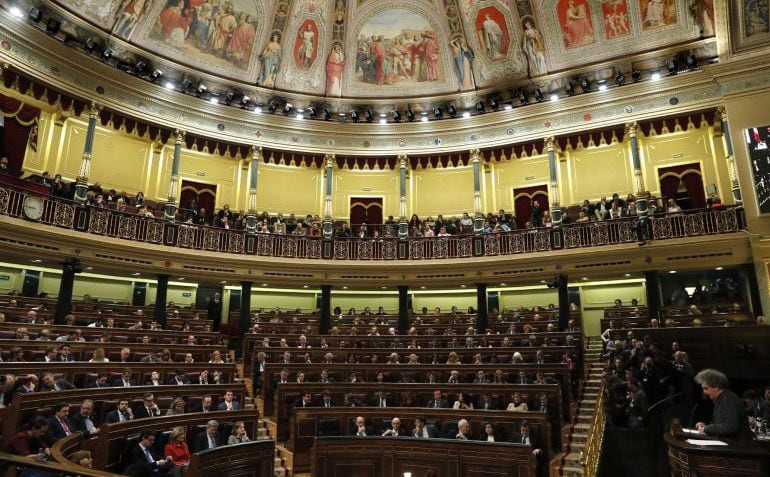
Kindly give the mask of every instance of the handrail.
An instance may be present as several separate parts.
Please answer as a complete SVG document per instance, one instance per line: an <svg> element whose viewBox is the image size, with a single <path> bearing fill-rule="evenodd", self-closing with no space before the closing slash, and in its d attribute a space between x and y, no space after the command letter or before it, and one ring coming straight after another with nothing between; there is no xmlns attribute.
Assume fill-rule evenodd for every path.
<svg viewBox="0 0 770 477"><path fill-rule="evenodd" d="M122 477L118 474L90 469L70 463L65 463L57 461L53 463L46 461L39 461L30 457L24 457L6 453L0 451L0 462L13 464L16 467L23 467L39 469L50 472L54 475L61 475L87 477Z"/></svg>
<svg viewBox="0 0 770 477"><path fill-rule="evenodd" d="M594 407L593 418L589 430L582 464L585 470L584 475L588 477L594 477L597 475L602 449L606 420L604 412L605 385L602 381Z"/></svg>
<svg viewBox="0 0 770 477"><path fill-rule="evenodd" d="M649 406L647 411L649 415L654 410L655 410L657 406L662 405L662 404L680 396L682 396L685 394L682 392L678 392L680 393L677 393L662 399Z"/></svg>
<svg viewBox="0 0 770 477"><path fill-rule="evenodd" d="M108 237L187 249L294 259L354 260L380 261L473 258L483 256L504 256L620 244L637 243L640 239L659 240L737 232L745 226L740 207L687 211L653 216L643 221L632 218L570 224L552 228L522 229L498 233L424 238L362 238L334 237L330 239L269 233L251 234L245 231L181 223L169 223L157 218L143 217L106 208L82 207L70 201L4 184L0 186L0 215L24 219L26 198L33 196L44 202L38 223Z"/></svg>

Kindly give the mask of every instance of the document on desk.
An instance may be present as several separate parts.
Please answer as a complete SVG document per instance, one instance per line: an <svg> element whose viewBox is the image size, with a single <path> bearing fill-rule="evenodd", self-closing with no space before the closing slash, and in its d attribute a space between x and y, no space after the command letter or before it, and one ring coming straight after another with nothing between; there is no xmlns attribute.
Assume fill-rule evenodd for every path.
<svg viewBox="0 0 770 477"><path fill-rule="evenodd" d="M682 432L687 434L691 434L696 435L701 434L696 429L682 428Z"/></svg>
<svg viewBox="0 0 770 477"><path fill-rule="evenodd" d="M686 439L686 442L692 445L707 446L726 446L729 445L725 442L717 440L693 439Z"/></svg>

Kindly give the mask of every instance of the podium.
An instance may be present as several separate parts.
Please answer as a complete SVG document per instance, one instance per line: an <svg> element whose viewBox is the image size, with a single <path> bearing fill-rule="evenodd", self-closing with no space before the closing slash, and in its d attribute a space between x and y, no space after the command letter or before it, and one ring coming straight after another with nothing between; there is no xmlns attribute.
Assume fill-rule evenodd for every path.
<svg viewBox="0 0 770 477"><path fill-rule="evenodd" d="M718 477L722 476L763 477L770 475L770 450L756 442L736 442L724 440L729 445L725 446L698 445L689 443L687 439L698 438L678 432L667 432L664 437L668 450L668 458L672 477Z"/></svg>

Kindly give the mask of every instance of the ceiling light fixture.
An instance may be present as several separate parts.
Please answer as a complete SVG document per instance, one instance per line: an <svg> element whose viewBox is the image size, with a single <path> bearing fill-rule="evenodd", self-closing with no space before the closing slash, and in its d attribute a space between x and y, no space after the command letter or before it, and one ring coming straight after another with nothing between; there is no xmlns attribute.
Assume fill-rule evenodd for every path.
<svg viewBox="0 0 770 477"><path fill-rule="evenodd" d="M39 23L42 19L43 14L41 9L35 7L31 7L29 10L27 15L29 20L33 22L35 24Z"/></svg>
<svg viewBox="0 0 770 477"><path fill-rule="evenodd" d="M373 122L374 117L372 111L369 109L368 108L365 112L365 118L366 122L370 123Z"/></svg>
<svg viewBox="0 0 770 477"><path fill-rule="evenodd" d="M19 7L14 5L15 6L11 6L9 12L10 10L11 15L15 17L20 19L24 17L24 13L23 12Z"/></svg>
<svg viewBox="0 0 770 477"><path fill-rule="evenodd" d="M457 111L454 105L452 104L451 103L448 107L448 113L451 118L456 118L457 114Z"/></svg>
<svg viewBox="0 0 770 477"><path fill-rule="evenodd" d="M582 78L580 82L581 88L583 93L585 93L590 92L591 88L591 81L587 78Z"/></svg>
<svg viewBox="0 0 770 477"><path fill-rule="evenodd" d="M598 83L599 84L598 89L600 91L606 91L608 88L607 82L604 80L603 80Z"/></svg>
<svg viewBox="0 0 770 477"><path fill-rule="evenodd" d="M575 94L574 85L574 83L570 80L568 80L564 88L567 95L571 97Z"/></svg>
<svg viewBox="0 0 770 477"><path fill-rule="evenodd" d="M538 103L543 102L544 99L542 91L540 87L538 87L534 90L533 95L535 99Z"/></svg>
<svg viewBox="0 0 770 477"><path fill-rule="evenodd" d="M433 108L433 112L435 119L439 120L443 119L443 113L441 109L437 107L435 108Z"/></svg>
<svg viewBox="0 0 770 477"><path fill-rule="evenodd" d="M283 114L286 116L290 115L293 112L294 108L292 104L290 103L286 103L284 106L283 110Z"/></svg>
<svg viewBox="0 0 770 477"><path fill-rule="evenodd" d="M414 121L415 117L415 114L411 107L407 107L406 111L405 111L407 119L410 122Z"/></svg>
<svg viewBox="0 0 770 477"><path fill-rule="evenodd" d="M359 113L355 110L354 110L350 112L351 119L354 123L358 123L360 120Z"/></svg>
<svg viewBox="0 0 770 477"><path fill-rule="evenodd" d="M621 86L625 85L626 79L625 75L621 72L617 74L615 78L615 82L617 86Z"/></svg>
<svg viewBox="0 0 770 477"><path fill-rule="evenodd" d="M250 97L246 95L243 95L240 101L241 107L243 109L249 108L248 107L250 103Z"/></svg>
<svg viewBox="0 0 770 477"><path fill-rule="evenodd" d="M207 91L207 87L203 84L199 84L196 90L196 93L198 97L201 97Z"/></svg>
<svg viewBox="0 0 770 477"><path fill-rule="evenodd" d="M518 94L518 98L520 102L520 104L525 105L529 103L527 92L523 90L521 90Z"/></svg>
<svg viewBox="0 0 770 477"><path fill-rule="evenodd" d="M483 102L479 101L478 103L477 101L476 108L480 115L481 114L485 113L485 107Z"/></svg>
<svg viewBox="0 0 770 477"><path fill-rule="evenodd" d="M465 118L467 118L466 119L471 117L471 115L470 111L466 110L464 112L463 110L462 117Z"/></svg>
<svg viewBox="0 0 770 477"><path fill-rule="evenodd" d="M165 86L166 89L171 90L175 90L175 86L173 82L169 81L167 81L164 86Z"/></svg>
<svg viewBox="0 0 770 477"><path fill-rule="evenodd" d="M640 82L642 79L642 74L640 71L636 70L634 70L631 75L632 76L632 80L636 83Z"/></svg>
<svg viewBox="0 0 770 477"><path fill-rule="evenodd" d="M401 122L401 117L400 113L396 110L393 110L391 113L392 118L394 122L398 123Z"/></svg>
<svg viewBox="0 0 770 477"><path fill-rule="evenodd" d="M661 79L661 75L659 71L654 71L651 75L651 80L653 81L657 81Z"/></svg>
<svg viewBox="0 0 770 477"><path fill-rule="evenodd" d="M558 94L554 93L552 93L549 98L551 102L555 102L559 100L559 98Z"/></svg>
<svg viewBox="0 0 770 477"><path fill-rule="evenodd" d="M308 107L306 110L306 112L309 118L312 119L316 119L317 117L317 113L314 107Z"/></svg>
<svg viewBox="0 0 770 477"><path fill-rule="evenodd" d="M324 108L322 112L324 122L325 121L330 121L331 117L331 112L326 108Z"/></svg>

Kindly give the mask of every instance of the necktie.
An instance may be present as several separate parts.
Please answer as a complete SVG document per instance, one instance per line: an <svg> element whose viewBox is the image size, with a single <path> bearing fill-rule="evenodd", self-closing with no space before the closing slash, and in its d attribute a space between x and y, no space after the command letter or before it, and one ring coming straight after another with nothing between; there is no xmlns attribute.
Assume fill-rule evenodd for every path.
<svg viewBox="0 0 770 477"><path fill-rule="evenodd" d="M439 406L439 401L434 401L434 408L436 408L436 410Z"/></svg>
<svg viewBox="0 0 770 477"><path fill-rule="evenodd" d="M212 437L209 437L209 448L212 449L216 447L216 443Z"/></svg>
<svg viewBox="0 0 770 477"><path fill-rule="evenodd" d="M154 414L152 409L148 407L146 407L148 416L153 416Z"/></svg>
<svg viewBox="0 0 770 477"><path fill-rule="evenodd" d="M380 402L380 407L386 407L385 399L381 399Z"/></svg>
<svg viewBox="0 0 770 477"><path fill-rule="evenodd" d="M89 433L94 431L95 429L95 427L90 417L86 417L85 420L86 428Z"/></svg>
<svg viewBox="0 0 770 477"><path fill-rule="evenodd" d="M71 433L71 432L67 424L64 420L60 420L60 424L61 424L63 429L64 429L66 435L70 435Z"/></svg>
<svg viewBox="0 0 770 477"><path fill-rule="evenodd" d="M144 449L144 452L149 463L154 463L154 460L148 449Z"/></svg>
<svg viewBox="0 0 770 477"><path fill-rule="evenodd" d="M119 420L121 422L126 420L126 418L123 412L118 412Z"/></svg>

